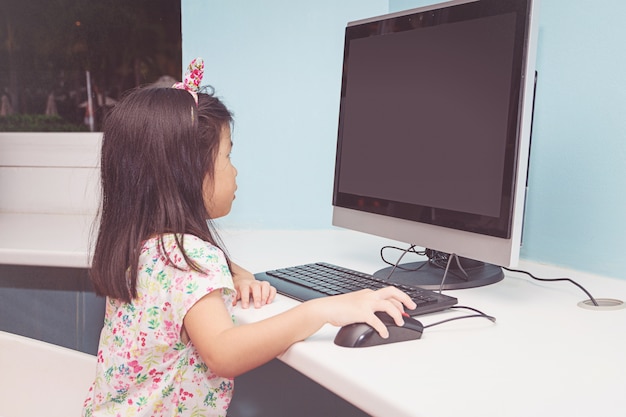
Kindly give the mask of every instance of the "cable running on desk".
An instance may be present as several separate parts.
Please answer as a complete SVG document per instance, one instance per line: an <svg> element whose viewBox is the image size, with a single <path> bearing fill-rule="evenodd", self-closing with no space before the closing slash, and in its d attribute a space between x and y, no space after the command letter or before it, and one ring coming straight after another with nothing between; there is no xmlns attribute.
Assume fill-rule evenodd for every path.
<svg viewBox="0 0 626 417"><path fill-rule="evenodd" d="M365 289L375 290L389 286L394 286L408 294L417 305L417 309L405 311L413 316L444 310L458 303L457 299L453 297L418 287L378 279L369 274L364 273L328 263L319 262L263 272L255 275L258 280L268 281L282 294L300 301L305 301L315 298L342 294Z"/></svg>

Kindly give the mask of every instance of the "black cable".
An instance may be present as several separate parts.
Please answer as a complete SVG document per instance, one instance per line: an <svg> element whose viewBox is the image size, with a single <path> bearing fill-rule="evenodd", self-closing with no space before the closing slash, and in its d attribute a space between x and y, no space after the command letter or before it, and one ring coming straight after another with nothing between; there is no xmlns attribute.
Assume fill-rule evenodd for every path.
<svg viewBox="0 0 626 417"><path fill-rule="evenodd" d="M397 268L398 269L410 272L416 272L427 264L433 262L431 255L428 250L420 251L415 250L415 245L410 245L408 248L404 249L398 247L386 245L382 247L380 251L381 260L386 263L392 267L388 275L384 280L389 280ZM428 256L429 261L422 263L418 268L405 268L400 266L400 262L407 253L414 253L421 256ZM450 264L452 259L456 259L458 268L463 272L467 278L467 274L461 265L458 257L455 253L448 256L444 256L440 257L440 260L446 260L445 270L439 287L439 293L442 293L444 284L449 271ZM383 249L393 249L402 251L402 253L395 263L392 263L386 260L383 253ZM442 269L444 269L435 262L432 264ZM437 256L441 256L441 253L435 252Z"/></svg>
<svg viewBox="0 0 626 417"><path fill-rule="evenodd" d="M571 279L566 277L562 278L542 278L534 276L532 273L522 270L513 269L505 267L501 267L504 269L511 272L515 272L525 274L536 280L540 281L549 282L563 281L567 281L573 284L583 291L589 298L595 306L599 305L593 296L581 285L575 281Z"/></svg>
<svg viewBox="0 0 626 417"><path fill-rule="evenodd" d="M399 266L400 262L405 255L410 252L414 252L415 245L412 245L408 247L410 248L404 249L394 247L395 249L399 249L403 252L394 265L386 261L385 260L382 254L382 250L385 247L381 248L381 256L385 262L392 266L392 267L388 275L384 279L385 281L389 280L395 271L397 269L408 270Z"/></svg>
<svg viewBox="0 0 626 417"><path fill-rule="evenodd" d="M408 253L414 253L423 256L427 255L427 251L419 251L415 250L415 244L406 249L388 245L382 247L380 251L381 259L387 264L393 267L386 279L387 281L396 269L399 269L407 271L417 271L426 264L422 264L419 268L410 269L402 267L399 264L402 258ZM536 280L547 282L568 281L583 291L589 298L593 305L597 307L599 305L595 298L581 285L572 279L567 277L561 278L540 278L527 271L509 268L507 267L501 267L505 270L512 272L525 274ZM442 292L443 286L448 273L451 259L456 258L457 264L460 270L467 276L467 274L463 269L456 254L452 254L447 257L443 257L432 263L445 271L440 285L439 292L440 294ZM403 253L395 263L392 263L386 260L382 251L386 249L393 249L402 251ZM446 266L444 267L438 264L438 261L442 261L446 260Z"/></svg>
<svg viewBox="0 0 626 417"><path fill-rule="evenodd" d="M403 256L407 253L413 253L420 256L425 256L427 252L415 250L415 244L408 247L410 248L405 249L395 246L387 245L380 248L380 256L382 261L386 264L401 270L408 271L416 271L420 269L423 265L417 268L406 268L399 265L399 261L393 262L388 261L385 257L383 253L384 249L392 249L404 252Z"/></svg>
<svg viewBox="0 0 626 417"><path fill-rule="evenodd" d="M416 272L428 265L441 269L443 272L443 275L438 292L442 294L444 283L449 273L461 279L469 279L467 272L462 267L459 257L455 254L446 254L442 252L427 249L423 250L415 250L416 245L411 245L405 249L395 246L387 245L380 248L380 256L382 261L388 265L392 266L391 270L384 280L389 280L393 274L397 269L402 271L411 272ZM407 253L412 253L421 256L425 256L429 259L420 263L419 267L413 268L404 267L399 263ZM401 250L402 254L396 262L391 262L386 259L383 253L385 249ZM463 275L449 269L450 263L454 257L459 270Z"/></svg>
<svg viewBox="0 0 626 417"><path fill-rule="evenodd" d="M473 311L483 316L490 319L490 320L495 322L495 317L488 315L485 313L475 308L467 306L459 305L449 307L452 309L465 309Z"/></svg>
<svg viewBox="0 0 626 417"><path fill-rule="evenodd" d="M466 316L455 317L443 320L424 326L424 329L435 326L445 323L457 320L471 318L484 318L489 320L495 323L497 319L493 316L488 315L474 308L466 306L453 306L449 308L460 309L467 309L475 312L478 314L464 315Z"/></svg>

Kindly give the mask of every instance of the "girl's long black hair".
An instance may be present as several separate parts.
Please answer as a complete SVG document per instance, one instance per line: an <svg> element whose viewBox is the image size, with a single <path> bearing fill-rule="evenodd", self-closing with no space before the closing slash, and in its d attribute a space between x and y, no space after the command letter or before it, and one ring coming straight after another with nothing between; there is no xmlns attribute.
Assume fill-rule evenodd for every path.
<svg viewBox="0 0 626 417"><path fill-rule="evenodd" d="M101 172L102 200L99 216L99 229L93 256L90 275L97 294L128 302L137 296L136 282L139 256L143 242L151 237L171 233L175 234L179 248L183 248L182 234L191 234L219 247L219 239L211 225L203 197L203 183L206 177L213 181L214 165L223 128L232 124L232 115L220 100L210 93L200 93L196 104L192 95L183 90L168 88L145 88L132 91L111 110L104 123L101 156ZM183 251L183 256L191 268L200 269Z"/></svg>

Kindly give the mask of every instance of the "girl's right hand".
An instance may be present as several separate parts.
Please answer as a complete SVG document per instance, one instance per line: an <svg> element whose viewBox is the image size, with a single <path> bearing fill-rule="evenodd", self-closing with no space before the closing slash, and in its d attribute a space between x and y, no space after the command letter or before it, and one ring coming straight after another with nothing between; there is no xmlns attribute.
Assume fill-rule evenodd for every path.
<svg viewBox="0 0 626 417"><path fill-rule="evenodd" d="M328 323L338 326L361 322L366 323L374 328L382 337L387 338L389 333L385 325L374 313L378 311L385 312L392 317L399 326L403 324L403 306L413 309L416 305L406 294L393 287L387 287L376 291L366 290L341 295L310 300L288 310L260 321L242 325L235 325L229 312L224 304L221 291L213 291L194 304L187 313L184 320L185 331L208 367L219 376L234 377L265 363L282 353L294 343L305 339L316 332L324 325Z"/></svg>
<svg viewBox="0 0 626 417"><path fill-rule="evenodd" d="M328 323L339 327L354 323L366 323L372 327L384 338L388 337L389 333L385 325L374 313L378 311L386 312L399 326L404 324L403 316L405 307L412 309L417 307L408 295L394 287L386 287L375 291L371 290L363 290L341 295L317 299L311 301L320 304L317 308L325 312Z"/></svg>

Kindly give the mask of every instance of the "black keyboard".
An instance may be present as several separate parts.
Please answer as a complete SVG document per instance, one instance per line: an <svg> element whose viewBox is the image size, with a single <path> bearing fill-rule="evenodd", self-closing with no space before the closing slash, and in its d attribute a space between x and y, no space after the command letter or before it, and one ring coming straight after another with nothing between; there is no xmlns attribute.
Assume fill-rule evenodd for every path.
<svg viewBox="0 0 626 417"><path fill-rule="evenodd" d="M316 298L342 294L363 289L370 289L374 290L389 286L395 286L410 296L417 305L415 310L405 310L409 315L414 316L443 310L455 305L458 301L456 298L418 287L386 281L361 272L326 263L319 263L309 264L268 271L255 274L256 279L267 281L276 288L278 293L300 301L305 301Z"/></svg>

